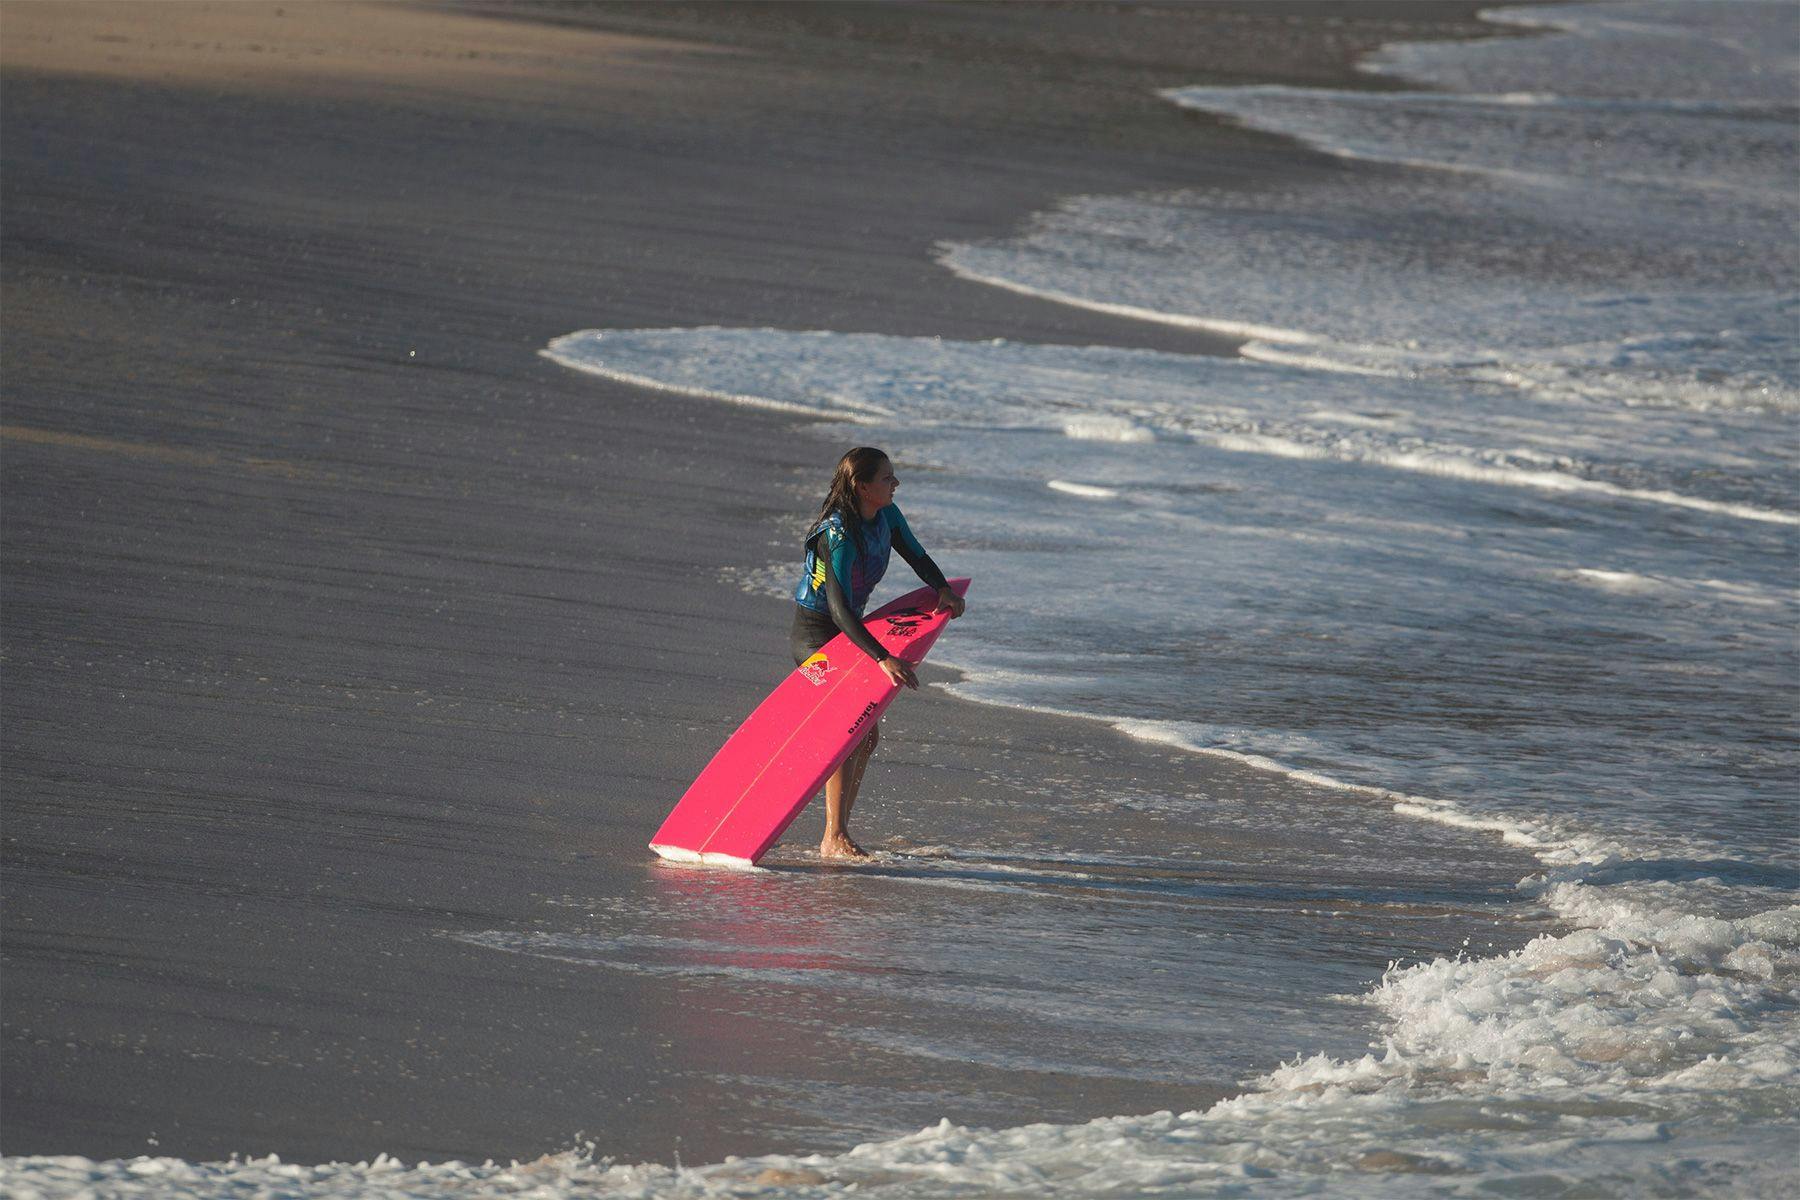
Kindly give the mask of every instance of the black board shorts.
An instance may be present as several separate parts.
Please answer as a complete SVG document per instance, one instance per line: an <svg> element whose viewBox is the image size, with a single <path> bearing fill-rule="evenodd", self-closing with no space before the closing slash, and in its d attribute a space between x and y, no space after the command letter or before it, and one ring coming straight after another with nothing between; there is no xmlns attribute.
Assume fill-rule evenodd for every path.
<svg viewBox="0 0 1800 1200"><path fill-rule="evenodd" d="M829 613L821 613L796 603L794 617L790 632L790 649L797 667L840 632Z"/></svg>

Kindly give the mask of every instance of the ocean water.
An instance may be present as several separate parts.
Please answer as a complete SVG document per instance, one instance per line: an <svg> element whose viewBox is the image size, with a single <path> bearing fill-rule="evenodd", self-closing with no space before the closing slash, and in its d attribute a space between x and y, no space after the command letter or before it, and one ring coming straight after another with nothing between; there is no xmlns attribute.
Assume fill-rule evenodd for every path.
<svg viewBox="0 0 1800 1200"><path fill-rule="evenodd" d="M942 564L975 577L980 611L935 650L969 699L1084 717L1174 751L1234 760L1337 812L1313 893L1209 870L1206 839L1241 825L1248 844L1282 817L1231 798L1045 782L1056 830L1014 861L994 847L936 846L922 824L901 869L821 883L801 869L733 879L669 875L652 901L587 909L566 929L469 934L478 945L651 975L685 974L773 994L848 994L891 1005L870 1052L991 1060L994 1068L1177 1086L1191 1067L1197 1028L1290 1058L1212 1058L1245 1081L1238 1093L1188 1109L995 1129L933 1123L923 1107L878 1112L882 1135L842 1152L693 1166L618 1165L573 1152L518 1166L7 1159L7 1190L378 1195L886 1195L1781 1196L1800 1191L1800 431L1799 18L1791 5L1658 3L1498 10L1486 18L1523 35L1475 43L1391 46L1364 65L1401 89L1174 88L1167 101L1351 160L1344 169L1258 189L1068 198L1010 239L938 248L947 271L1066 303L1244 336L1242 357L764 329L581 330L545 350L567 366L656 388L855 422L844 439L890 446L901 460L901 503ZM926 929L977 902L986 921L965 965L947 973L882 916L902 903ZM1509 903L1404 881L1448 878L1491 845L1531 856ZM1433 944L1451 918L1505 926L1494 946ZM1289 1004L1276 958L1342 1004ZM819 886L841 890L831 931L809 916ZM1155 835L1118 844L1122 806Z"/></svg>

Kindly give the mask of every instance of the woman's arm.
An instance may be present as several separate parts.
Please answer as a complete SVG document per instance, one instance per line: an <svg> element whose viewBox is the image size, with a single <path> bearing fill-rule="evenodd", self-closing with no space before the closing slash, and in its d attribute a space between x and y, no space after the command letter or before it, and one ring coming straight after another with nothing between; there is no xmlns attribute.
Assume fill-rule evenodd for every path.
<svg viewBox="0 0 1800 1200"><path fill-rule="evenodd" d="M840 546L825 555L817 555L822 545L813 550L824 573L824 590L834 624L861 650L876 662L894 685L917 688L917 679L913 668L901 658L888 654L869 632L849 604L839 580L841 573L847 573L849 560L846 546ZM841 557L837 550L845 550Z"/></svg>
<svg viewBox="0 0 1800 1200"><path fill-rule="evenodd" d="M836 545L831 544L832 539L822 535L815 541L814 552L825 573L824 590L831 617L839 629L847 635L856 646L875 661L880 662L889 656L867 629L850 605L840 580L848 571L850 552L847 542L840 539Z"/></svg>
<svg viewBox="0 0 1800 1200"><path fill-rule="evenodd" d="M962 615L965 602L950 589L945 575L920 544L897 506L889 506L888 513L892 546L912 568L922 581L936 590L939 597L939 609L950 609L953 618Z"/></svg>
<svg viewBox="0 0 1800 1200"><path fill-rule="evenodd" d="M948 587L946 577L920 544L897 506L888 506L888 517L891 545L912 568L921 580L940 592Z"/></svg>

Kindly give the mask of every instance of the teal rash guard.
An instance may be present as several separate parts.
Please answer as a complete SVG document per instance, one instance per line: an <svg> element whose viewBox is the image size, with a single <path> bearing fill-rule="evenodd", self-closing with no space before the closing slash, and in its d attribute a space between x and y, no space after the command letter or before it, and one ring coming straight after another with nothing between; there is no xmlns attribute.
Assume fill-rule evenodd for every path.
<svg viewBox="0 0 1800 1200"><path fill-rule="evenodd" d="M863 625L860 617L871 593L884 575L892 552L896 550L926 584L938 589L948 586L944 575L916 539L897 505L888 505L868 521L847 522L843 512L832 512L808 536L802 576L793 596L798 606L828 617L867 655L878 661L889 657Z"/></svg>

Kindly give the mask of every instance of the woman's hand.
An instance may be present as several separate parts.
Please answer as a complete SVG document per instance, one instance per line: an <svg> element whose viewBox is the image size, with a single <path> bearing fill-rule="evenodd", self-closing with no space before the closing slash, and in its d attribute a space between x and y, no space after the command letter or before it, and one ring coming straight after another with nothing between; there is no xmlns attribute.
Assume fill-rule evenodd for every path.
<svg viewBox="0 0 1800 1200"><path fill-rule="evenodd" d="M965 610L965 600L948 587L938 589L938 602L935 611L949 610L952 619L960 617Z"/></svg>
<svg viewBox="0 0 1800 1200"><path fill-rule="evenodd" d="M909 688L917 688L917 680L912 666L896 656L890 656L880 661L879 665L892 683L898 686L903 685Z"/></svg>

